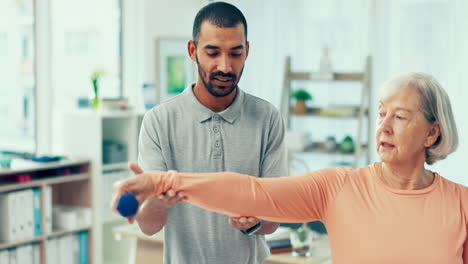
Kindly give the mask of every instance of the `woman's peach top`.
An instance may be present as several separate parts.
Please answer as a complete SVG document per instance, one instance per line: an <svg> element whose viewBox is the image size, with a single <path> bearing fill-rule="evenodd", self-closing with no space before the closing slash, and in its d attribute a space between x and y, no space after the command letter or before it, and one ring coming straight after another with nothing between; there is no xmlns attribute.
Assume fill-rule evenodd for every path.
<svg viewBox="0 0 468 264"><path fill-rule="evenodd" d="M183 192L190 202L200 207L231 216L252 216L269 221L282 222L303 222L319 220L324 223L328 231L331 244L333 264L468 264L467 228L468 224L468 188L450 181L435 173L435 179L428 188L417 190L402 190L390 188L381 181L379 175L382 171L382 163L375 163L369 166L358 169L343 168L325 169L296 176L276 178L260 178L234 173L206 173L202 174L174 172L162 173L155 177L156 195L171 189L177 192Z"/></svg>

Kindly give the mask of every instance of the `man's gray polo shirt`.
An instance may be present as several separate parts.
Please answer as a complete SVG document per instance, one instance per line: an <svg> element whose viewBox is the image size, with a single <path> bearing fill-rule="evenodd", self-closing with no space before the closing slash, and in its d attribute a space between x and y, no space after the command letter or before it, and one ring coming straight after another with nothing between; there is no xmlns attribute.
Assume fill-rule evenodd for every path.
<svg viewBox="0 0 468 264"><path fill-rule="evenodd" d="M287 176L287 163L284 142L284 125L279 113L270 103L246 93L239 89L234 102L222 112L215 113L204 106L197 100L190 86L181 94L149 111L145 115L140 134L139 147L139 165L145 170L156 170L160 171L173 170L184 172L208 172L231 171L261 177ZM247 236L229 225L227 216L204 210L187 203L180 203L170 209L164 235L164 258L166 264L219 264L262 263L270 253L262 235Z"/></svg>

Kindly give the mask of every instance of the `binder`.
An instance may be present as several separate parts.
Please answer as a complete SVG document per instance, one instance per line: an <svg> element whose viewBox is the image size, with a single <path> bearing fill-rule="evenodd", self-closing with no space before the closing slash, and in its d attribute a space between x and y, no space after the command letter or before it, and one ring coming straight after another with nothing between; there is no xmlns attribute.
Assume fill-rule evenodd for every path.
<svg viewBox="0 0 468 264"><path fill-rule="evenodd" d="M16 255L16 260L17 264L25 264L27 260L26 258L25 251L25 246L20 246L16 248L15 247Z"/></svg>
<svg viewBox="0 0 468 264"><path fill-rule="evenodd" d="M79 264L88 264L88 233L86 232L80 232L79 234L78 232L79 240L79 250L80 260Z"/></svg>
<svg viewBox="0 0 468 264"><path fill-rule="evenodd" d="M80 264L80 245L79 236L77 235L73 235L71 236L71 240L72 246L71 244L72 259L71 264Z"/></svg>
<svg viewBox="0 0 468 264"><path fill-rule="evenodd" d="M8 264L9 262L9 254L8 250L0 250L0 263L4 263Z"/></svg>
<svg viewBox="0 0 468 264"><path fill-rule="evenodd" d="M25 209L28 204L26 202L26 196L23 190L22 191L18 191L14 192L15 199L16 203L16 209L15 220L14 220L17 224L18 227L17 240L23 240L29 237L26 235L27 229L26 231L27 222ZM31 209L32 211L32 207L30 207Z"/></svg>
<svg viewBox="0 0 468 264"><path fill-rule="evenodd" d="M12 242L18 240L18 228L16 220L17 210L17 205L16 196L15 192L10 192L6 193L0 194L0 222L2 223L0 226L0 241Z"/></svg>
<svg viewBox="0 0 468 264"><path fill-rule="evenodd" d="M9 264L18 264L17 261L17 253L16 249L12 249L8 250L9 252Z"/></svg>
<svg viewBox="0 0 468 264"><path fill-rule="evenodd" d="M40 248L39 244L34 244L33 247L33 262L31 263L36 264L41 264Z"/></svg>
<svg viewBox="0 0 468 264"><path fill-rule="evenodd" d="M33 191L33 206L34 226L34 236L40 236L41 234L41 206L40 197L41 193L39 188L34 188Z"/></svg>
<svg viewBox="0 0 468 264"><path fill-rule="evenodd" d="M45 219L44 233L49 235L52 231L52 188L50 185L46 185L43 190L44 190L44 206L43 211Z"/></svg>
<svg viewBox="0 0 468 264"><path fill-rule="evenodd" d="M16 258L17 264L31 264L32 262L32 253L33 255L32 249L32 245L30 244L28 245L21 246L16 248Z"/></svg>
<svg viewBox="0 0 468 264"><path fill-rule="evenodd" d="M55 239L51 239L47 240L46 245L46 264L62 264L57 260L59 260L58 243L58 239L54 238Z"/></svg>
<svg viewBox="0 0 468 264"><path fill-rule="evenodd" d="M74 263L70 261L71 259L71 248L70 237L68 234L67 236L63 236L58 238L57 240L58 244L58 263L62 264L63 263Z"/></svg>
<svg viewBox="0 0 468 264"><path fill-rule="evenodd" d="M21 203L22 218L21 219L24 225L24 228L22 238L25 239L29 239L34 237L34 211L33 194L33 190L31 188L20 191L20 194L22 198Z"/></svg>

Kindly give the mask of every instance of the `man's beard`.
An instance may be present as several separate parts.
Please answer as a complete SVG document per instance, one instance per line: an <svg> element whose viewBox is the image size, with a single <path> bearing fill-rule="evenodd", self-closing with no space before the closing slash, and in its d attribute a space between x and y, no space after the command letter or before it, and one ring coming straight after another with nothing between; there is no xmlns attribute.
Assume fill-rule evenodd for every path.
<svg viewBox="0 0 468 264"><path fill-rule="evenodd" d="M214 72L210 74L208 80L205 80L205 77L208 77L206 73L202 68L199 62L197 56L197 63L199 76L208 91L212 96L217 97L224 97L230 95L237 87L240 78L243 72L244 67L240 70L239 78L232 72L227 73L219 72L221 71ZM233 85L229 86L217 86L212 84L211 82L217 76L225 78L232 78Z"/></svg>

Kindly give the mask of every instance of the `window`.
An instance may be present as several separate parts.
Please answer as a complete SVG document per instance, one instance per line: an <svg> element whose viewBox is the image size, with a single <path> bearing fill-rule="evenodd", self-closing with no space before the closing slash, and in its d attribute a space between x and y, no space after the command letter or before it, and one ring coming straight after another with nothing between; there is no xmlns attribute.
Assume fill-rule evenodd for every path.
<svg viewBox="0 0 468 264"><path fill-rule="evenodd" d="M4 150L24 152L34 152L35 148L35 55L35 38L34 25L35 21L34 6L33 0L5 0L0 2L0 74L1 78L0 91L0 150Z"/></svg>
<svg viewBox="0 0 468 264"><path fill-rule="evenodd" d="M88 0L79 1L65 0L0 0L0 7L0 151L36 152L36 136L36 89L44 89L36 86L36 36L44 33L34 25L37 18L43 20L42 14L50 14L47 32L46 45L50 50L50 57L43 58L50 61L50 67L39 72L51 77L46 85L52 108L44 118L51 117L52 128L47 128L47 135L55 140L59 133L61 113L72 110L77 107L79 98L88 98L92 90L92 86L88 76L97 68L105 69L106 74L100 81L99 97L122 97L122 81L121 68L122 49L121 0L102 0L98 1ZM41 8L47 8L47 12L43 12Z"/></svg>
<svg viewBox="0 0 468 264"><path fill-rule="evenodd" d="M90 0L77 1L73 0L51 0L51 27L52 37L51 41L52 49L51 55L52 69L53 107L54 113L58 113L76 108L78 98L89 98L92 88L89 76L97 68L103 69L106 73L100 82L99 97L121 97L121 37L120 0L102 0L98 1Z"/></svg>

